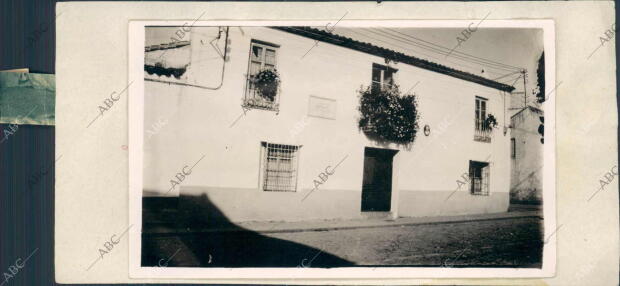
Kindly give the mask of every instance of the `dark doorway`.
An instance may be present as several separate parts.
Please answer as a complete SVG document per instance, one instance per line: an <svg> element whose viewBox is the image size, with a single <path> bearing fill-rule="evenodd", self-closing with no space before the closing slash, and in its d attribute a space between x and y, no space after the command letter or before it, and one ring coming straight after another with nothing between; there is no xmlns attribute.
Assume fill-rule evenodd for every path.
<svg viewBox="0 0 620 286"><path fill-rule="evenodd" d="M362 192L362 201L361 210L364 212L385 212L390 211L391 207L392 172L393 158L397 151L395 150L372 148L366 147L364 154L364 168Z"/></svg>

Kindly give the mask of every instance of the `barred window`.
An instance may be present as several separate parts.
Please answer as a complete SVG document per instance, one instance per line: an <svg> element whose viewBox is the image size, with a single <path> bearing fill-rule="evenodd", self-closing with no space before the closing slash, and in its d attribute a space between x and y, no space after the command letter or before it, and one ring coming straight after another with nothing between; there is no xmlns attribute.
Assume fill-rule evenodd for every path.
<svg viewBox="0 0 620 286"><path fill-rule="evenodd" d="M263 175L262 181L264 191L296 192L297 182L297 175L299 151L300 146L278 144L262 142L263 154Z"/></svg>
<svg viewBox="0 0 620 286"><path fill-rule="evenodd" d="M479 195L488 196L489 194L490 167L488 162L484 162L470 161L469 168L470 185L472 195Z"/></svg>

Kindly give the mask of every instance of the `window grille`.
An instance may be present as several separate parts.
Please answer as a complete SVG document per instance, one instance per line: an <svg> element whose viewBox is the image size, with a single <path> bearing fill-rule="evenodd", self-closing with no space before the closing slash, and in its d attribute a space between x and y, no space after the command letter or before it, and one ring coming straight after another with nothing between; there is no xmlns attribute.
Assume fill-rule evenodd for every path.
<svg viewBox="0 0 620 286"><path fill-rule="evenodd" d="M266 70L276 71L276 58L278 47L279 46L256 40L252 40L250 50L248 70L246 81L246 86L243 104L246 107L278 111L279 103L279 85L275 86L275 95L272 97L262 95L258 90L255 83L255 76L260 72Z"/></svg>
<svg viewBox="0 0 620 286"><path fill-rule="evenodd" d="M263 191L295 192L297 185L298 156L300 146L277 144L262 142L264 158L263 161Z"/></svg>
<svg viewBox="0 0 620 286"><path fill-rule="evenodd" d="M470 161L469 169L470 187L472 195L476 195L489 196L490 169L489 162L484 162Z"/></svg>
<svg viewBox="0 0 620 286"><path fill-rule="evenodd" d="M474 140L482 142L491 142L491 128L486 120L487 118L487 99L480 97L475 97L475 121Z"/></svg>

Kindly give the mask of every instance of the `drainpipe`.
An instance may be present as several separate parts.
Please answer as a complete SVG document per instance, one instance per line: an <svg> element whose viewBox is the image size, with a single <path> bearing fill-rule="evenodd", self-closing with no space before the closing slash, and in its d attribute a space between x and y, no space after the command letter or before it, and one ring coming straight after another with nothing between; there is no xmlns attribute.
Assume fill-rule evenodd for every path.
<svg viewBox="0 0 620 286"><path fill-rule="evenodd" d="M506 136L508 128L506 125L506 106L505 101L506 95L506 91L501 91L503 96L503 131L503 135Z"/></svg>

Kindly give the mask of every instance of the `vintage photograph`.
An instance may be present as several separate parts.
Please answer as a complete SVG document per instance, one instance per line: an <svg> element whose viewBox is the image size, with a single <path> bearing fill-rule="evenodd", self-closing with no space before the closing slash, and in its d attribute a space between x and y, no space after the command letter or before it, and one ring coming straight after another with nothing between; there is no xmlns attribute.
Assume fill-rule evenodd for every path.
<svg viewBox="0 0 620 286"><path fill-rule="evenodd" d="M543 182L554 173L545 174L545 131L545 113L548 96L554 92L554 83L545 83L545 60L544 29L537 27L487 27L483 18L458 27L399 25L366 25L347 20L345 12L341 19L319 25L207 26L190 21L176 25L144 25L143 76L141 154L141 209L131 209L141 217L140 267L259 268L419 267L448 268L494 268L541 269L546 245L544 207L554 196L543 196Z"/></svg>

